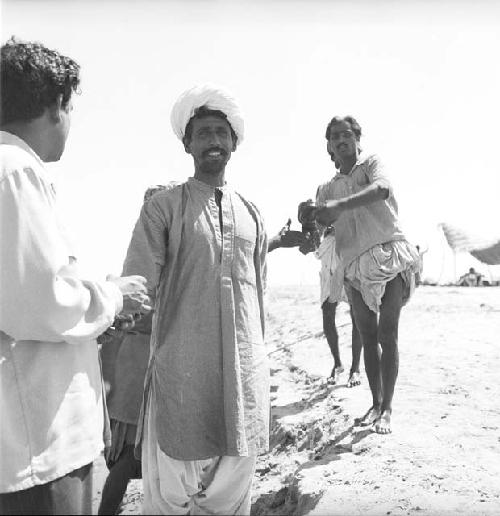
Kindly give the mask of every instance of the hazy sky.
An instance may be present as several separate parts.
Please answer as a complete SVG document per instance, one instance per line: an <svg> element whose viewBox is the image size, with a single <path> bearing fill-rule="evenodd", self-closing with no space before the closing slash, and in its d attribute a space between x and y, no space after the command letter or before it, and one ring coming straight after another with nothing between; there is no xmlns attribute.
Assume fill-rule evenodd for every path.
<svg viewBox="0 0 500 516"><path fill-rule="evenodd" d="M496 157L500 115L500 1L424 2L279 0L243 1L234 0L174 1L43 1L2 0L2 42L13 34L21 38L38 40L73 57L82 65L82 93L75 101L73 125L62 161L50 167L56 175L61 209L76 239L83 269L94 276L119 271L146 187L192 176L193 163L171 130L169 118L172 105L183 90L199 82L213 82L228 88L239 100L245 114L246 137L227 167L227 181L261 208L269 233L275 233L290 216L298 230L296 214L298 202L314 196L317 186L331 178L334 169L326 151L325 128L332 115L353 114L363 128L362 147L380 155L393 182L402 218L412 241L431 248L426 256L426 274L435 277L452 274L450 256L435 225L443 221L480 229L483 233L500 237L499 216L500 167ZM295 250L276 250L270 257L269 283L315 283L320 265L312 256L304 257ZM462 255L458 272L475 261Z"/></svg>

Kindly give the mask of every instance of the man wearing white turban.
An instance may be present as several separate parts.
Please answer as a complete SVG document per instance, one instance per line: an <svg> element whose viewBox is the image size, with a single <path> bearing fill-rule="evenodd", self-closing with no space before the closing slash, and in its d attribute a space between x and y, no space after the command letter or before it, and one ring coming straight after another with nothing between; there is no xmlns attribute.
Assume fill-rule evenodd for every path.
<svg viewBox="0 0 500 516"><path fill-rule="evenodd" d="M171 120L174 131L194 160L194 176L183 183L169 186L154 195L143 207L133 233L123 270L145 275L155 298L155 312L152 323L150 361L146 375L143 405L139 420L137 443L142 445L142 467L145 514L250 514L251 488L257 455L268 448L269 420L269 370L264 342L264 311L263 300L268 242L261 217L255 206L225 183L225 170L232 153L243 139L243 121L237 105L232 97L218 88L206 86L190 89L182 95L173 107Z"/></svg>

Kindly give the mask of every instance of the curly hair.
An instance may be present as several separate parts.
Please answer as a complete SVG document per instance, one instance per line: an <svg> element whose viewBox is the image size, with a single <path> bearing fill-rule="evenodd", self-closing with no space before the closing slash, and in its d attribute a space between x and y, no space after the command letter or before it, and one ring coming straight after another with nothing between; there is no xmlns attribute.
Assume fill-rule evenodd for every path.
<svg viewBox="0 0 500 516"><path fill-rule="evenodd" d="M346 116L342 117L336 116L331 119L326 129L325 138L329 141L332 126L338 124L342 122L348 123L350 125L351 129L356 137L357 140L359 140L362 134L361 127L354 117L350 116Z"/></svg>
<svg viewBox="0 0 500 516"><path fill-rule="evenodd" d="M12 36L0 49L1 56L0 79L1 114L0 121L1 125L17 121L29 121L41 116L46 108L54 104L58 96L62 94L62 107L66 107L73 92L78 92L80 66L71 58L61 55L58 51L49 49L38 42L23 42Z"/></svg>
<svg viewBox="0 0 500 516"><path fill-rule="evenodd" d="M215 116L227 121L227 115L223 112L219 110L213 110L204 105L196 109L192 118L191 118L186 126L183 140L184 144L189 144L191 140L192 136L192 120L197 119L205 118L209 116ZM237 136L231 125L228 120L228 122L234 144L237 142Z"/></svg>

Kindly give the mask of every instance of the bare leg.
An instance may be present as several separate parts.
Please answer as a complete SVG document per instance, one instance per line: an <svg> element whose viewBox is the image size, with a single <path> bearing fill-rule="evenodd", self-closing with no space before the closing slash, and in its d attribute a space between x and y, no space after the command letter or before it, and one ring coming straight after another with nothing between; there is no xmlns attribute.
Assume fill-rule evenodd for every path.
<svg viewBox="0 0 500 516"><path fill-rule="evenodd" d="M391 433L391 425L392 402L399 365L398 338L398 328L403 299L403 281L400 274L386 285L385 293L380 308L380 315L378 329L378 340L382 348L381 363L383 394L381 409L381 419L374 424L374 430L379 433Z"/></svg>
<svg viewBox="0 0 500 516"><path fill-rule="evenodd" d="M365 368L372 397L372 407L359 422L362 424L371 424L380 414L380 410L382 402L382 386L380 356L378 344L377 327L377 315L368 308L363 299L360 292L352 287L352 306L354 316L364 350L364 358Z"/></svg>
<svg viewBox="0 0 500 516"><path fill-rule="evenodd" d="M126 493L129 480L135 477L135 474L140 467L140 463L134 456L134 445L126 445L117 462L111 468L103 488L101 501L98 511L98 515L111 515L118 514L123 497Z"/></svg>
<svg viewBox="0 0 500 516"><path fill-rule="evenodd" d="M352 363L349 378L347 383L347 387L353 387L361 384L360 368L360 361L362 345L361 339L355 320L352 307L350 305L350 313L352 324Z"/></svg>
<svg viewBox="0 0 500 516"><path fill-rule="evenodd" d="M335 321L336 313L337 303L332 303L325 301L322 306L323 322L323 329L332 355L334 359L334 366L330 378L333 383L336 383L338 376L343 370L342 361L341 363L338 341L338 334Z"/></svg>

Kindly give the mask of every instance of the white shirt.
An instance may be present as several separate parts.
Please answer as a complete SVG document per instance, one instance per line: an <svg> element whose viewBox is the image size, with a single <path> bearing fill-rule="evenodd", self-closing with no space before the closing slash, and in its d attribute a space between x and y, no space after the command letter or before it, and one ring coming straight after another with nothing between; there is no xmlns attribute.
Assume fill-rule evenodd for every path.
<svg viewBox="0 0 500 516"><path fill-rule="evenodd" d="M93 461L103 449L103 409L102 386L96 337L108 327L122 307L122 297L118 288L110 282L99 283L80 279L63 229L55 211L55 194L43 164L34 151L20 138L5 132L0 132L0 424L0 492L18 491L49 482Z"/></svg>

